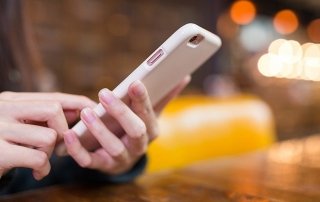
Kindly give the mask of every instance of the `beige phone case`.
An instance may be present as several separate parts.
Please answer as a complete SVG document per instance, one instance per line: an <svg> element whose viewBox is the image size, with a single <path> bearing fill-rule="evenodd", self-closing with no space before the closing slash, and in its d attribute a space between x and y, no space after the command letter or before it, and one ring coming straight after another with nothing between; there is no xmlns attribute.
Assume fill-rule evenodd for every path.
<svg viewBox="0 0 320 202"><path fill-rule="evenodd" d="M194 24L190 23L181 27L172 35L138 67L112 91L117 97L122 98L126 96L129 85L136 80L141 80L147 89L152 103L154 105L162 99L166 95L187 75L192 73L198 68L211 56L218 50L221 45L221 41L219 37L208 31ZM86 132L86 125L81 121L71 128L80 136ZM106 116L106 112L102 105L98 104L94 109L99 117Z"/></svg>

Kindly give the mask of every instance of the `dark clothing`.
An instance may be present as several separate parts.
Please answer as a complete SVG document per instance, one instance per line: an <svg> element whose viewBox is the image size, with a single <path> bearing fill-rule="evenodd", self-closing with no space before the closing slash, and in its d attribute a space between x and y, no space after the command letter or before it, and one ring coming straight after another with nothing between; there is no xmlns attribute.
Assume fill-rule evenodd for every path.
<svg viewBox="0 0 320 202"><path fill-rule="evenodd" d="M82 168L69 156L65 157L61 157L53 156L50 161L52 167L50 172L48 176L43 179L39 181L35 180L32 175L32 170L24 168L17 168L11 171L4 176L0 180L0 196L3 195L44 187L57 184L88 183L118 183L127 182L133 180L137 176L142 173L145 167L146 163L146 156L143 156L129 172L119 175L107 175L95 170L88 169Z"/></svg>

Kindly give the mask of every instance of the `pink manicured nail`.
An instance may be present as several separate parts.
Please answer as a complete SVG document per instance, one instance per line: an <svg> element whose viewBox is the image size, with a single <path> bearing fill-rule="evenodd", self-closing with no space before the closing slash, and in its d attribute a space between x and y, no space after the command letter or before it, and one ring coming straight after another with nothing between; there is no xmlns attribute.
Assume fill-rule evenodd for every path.
<svg viewBox="0 0 320 202"><path fill-rule="evenodd" d="M133 93L137 96L141 96L145 93L145 89L141 81L138 80L134 82L133 85L134 85L133 88Z"/></svg>
<svg viewBox="0 0 320 202"><path fill-rule="evenodd" d="M92 110L88 108L86 108L82 110L82 118L83 118L85 122L89 123L93 123L96 119L96 116Z"/></svg>
<svg viewBox="0 0 320 202"><path fill-rule="evenodd" d="M99 93L101 100L107 104L111 104L115 99L114 95L113 94L110 90L106 89L102 89Z"/></svg>

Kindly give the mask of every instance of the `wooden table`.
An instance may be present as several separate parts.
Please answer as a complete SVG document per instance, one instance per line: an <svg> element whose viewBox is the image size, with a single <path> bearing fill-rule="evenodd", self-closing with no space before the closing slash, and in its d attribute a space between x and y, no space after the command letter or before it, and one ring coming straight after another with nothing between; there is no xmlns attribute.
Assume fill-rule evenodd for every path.
<svg viewBox="0 0 320 202"><path fill-rule="evenodd" d="M320 136L312 136L307 139L288 141L276 145L266 151L261 151L256 153L234 158L226 158L199 163L192 166L177 170L158 173L143 176L133 183L120 185L92 186L61 186L53 187L22 193L5 198L0 199L0 201L23 201L27 202L42 201L66 201L70 202L75 201L107 201L116 202L129 201L146 202L150 201L163 202L178 201L195 202L216 201L220 202L229 201L237 201L241 202L252 201L266 202L279 201L320 201Z"/></svg>

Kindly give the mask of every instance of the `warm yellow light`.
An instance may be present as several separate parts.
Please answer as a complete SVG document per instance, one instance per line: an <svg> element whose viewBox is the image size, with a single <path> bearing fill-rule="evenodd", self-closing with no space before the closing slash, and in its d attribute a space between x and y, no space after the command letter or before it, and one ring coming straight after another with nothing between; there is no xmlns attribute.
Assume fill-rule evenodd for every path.
<svg viewBox="0 0 320 202"><path fill-rule="evenodd" d="M303 70L304 78L305 78L309 80L313 80L315 81L320 80L320 68L314 65L314 60L310 59L307 59L307 57L304 61L304 72Z"/></svg>
<svg viewBox="0 0 320 202"><path fill-rule="evenodd" d="M231 19L236 23L242 25L249 24L255 17L256 13L256 9L254 4L253 3L253 2L246 0L240 0L235 2L234 2L231 7L230 12Z"/></svg>
<svg viewBox="0 0 320 202"><path fill-rule="evenodd" d="M304 55L304 57L313 57L317 59L320 59L320 45L318 44L309 44L305 50Z"/></svg>
<svg viewBox="0 0 320 202"><path fill-rule="evenodd" d="M301 60L299 61L295 64L293 64L292 71L291 70L291 75L290 75L286 78L297 79L303 79L303 61Z"/></svg>
<svg viewBox="0 0 320 202"><path fill-rule="evenodd" d="M286 41L281 44L278 51L278 56L280 57L281 61L287 64L293 64L301 60L302 54L302 49L300 45L297 41L289 40L291 41Z"/></svg>
<svg viewBox="0 0 320 202"><path fill-rule="evenodd" d="M258 69L263 76L283 78L298 79L303 79L307 80L320 81L320 44L306 43L302 45L298 42L293 40L277 39L271 43L268 49L268 53L259 58L258 65Z"/></svg>
<svg viewBox="0 0 320 202"><path fill-rule="evenodd" d="M303 53L303 58L305 56L306 50L307 50L309 46L314 45L313 43L306 43L301 46Z"/></svg>
<svg viewBox="0 0 320 202"><path fill-rule="evenodd" d="M268 77L270 76L274 76L273 75L269 73L269 54L263 54L265 55L261 56L258 62L258 69L261 74Z"/></svg>
<svg viewBox="0 0 320 202"><path fill-rule="evenodd" d="M283 164L296 164L294 165L301 163L303 155L302 156L304 149L303 145L299 145L295 144L295 142L291 140L292 141L287 141L282 144L279 145L279 146L271 148L268 153L268 157L271 161Z"/></svg>
<svg viewBox="0 0 320 202"><path fill-rule="evenodd" d="M303 59L304 77L313 80L320 80L320 49L319 45L313 44L308 44L310 45L306 45L306 46Z"/></svg>
<svg viewBox="0 0 320 202"><path fill-rule="evenodd" d="M279 34L285 34L283 35L289 34L293 32L297 29L299 24L298 19L296 15L292 10L286 9L285 10L279 11L275 16L273 22L275 28L277 32L281 33Z"/></svg>
<svg viewBox="0 0 320 202"><path fill-rule="evenodd" d="M270 45L268 49L269 53L276 54L276 56L279 52L280 46L288 40L282 39L276 39L278 40L274 40Z"/></svg>
<svg viewBox="0 0 320 202"><path fill-rule="evenodd" d="M283 67L283 65L277 56L273 54L268 54L270 53L266 54L261 57L260 58L258 62L258 69L261 74L265 76L271 77L274 76L278 76L278 74L282 71Z"/></svg>
<svg viewBox="0 0 320 202"><path fill-rule="evenodd" d="M295 65L291 64L286 64L282 63L282 68L277 77L282 78L288 78L292 75L294 67L293 66Z"/></svg>

